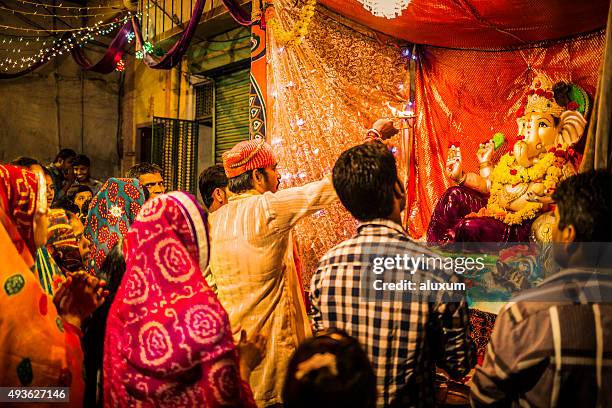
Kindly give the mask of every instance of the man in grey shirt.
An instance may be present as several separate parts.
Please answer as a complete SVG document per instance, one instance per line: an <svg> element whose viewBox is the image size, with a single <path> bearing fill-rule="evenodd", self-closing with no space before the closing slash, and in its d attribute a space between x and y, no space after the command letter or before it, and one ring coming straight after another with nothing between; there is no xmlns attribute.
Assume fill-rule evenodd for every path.
<svg viewBox="0 0 612 408"><path fill-rule="evenodd" d="M611 248L612 228L612 174L601 171L580 174L569 178L561 183L553 195L556 204L553 234L555 260L562 269L536 287L520 294L503 308L497 319L482 368L478 366L471 389L471 403L473 407L487 406L538 407L604 407L612 405L612 300L612 253Z"/></svg>

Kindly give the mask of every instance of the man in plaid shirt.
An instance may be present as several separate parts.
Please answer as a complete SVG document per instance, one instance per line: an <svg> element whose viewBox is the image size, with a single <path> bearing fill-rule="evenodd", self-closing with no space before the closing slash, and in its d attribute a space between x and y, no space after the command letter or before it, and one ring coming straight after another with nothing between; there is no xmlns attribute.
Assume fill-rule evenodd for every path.
<svg viewBox="0 0 612 408"><path fill-rule="evenodd" d="M456 282L458 277L447 270L418 270L413 274L393 268L380 275L373 273L374 258L419 257L437 257L425 247L410 240L401 226L401 213L405 204L405 192L398 175L394 157L382 143L368 143L348 149L340 157L333 168L333 185L342 203L360 223L356 236L338 245L323 256L311 282L311 301L315 311L314 330L341 328L359 340L371 360L377 378L378 406L425 407L435 406L435 365L446 370L452 377L459 378L467 374L476 361L468 333L469 329L467 310L462 294L449 301L445 292L372 290L381 285L375 278L394 283L404 279L415 281Z"/></svg>

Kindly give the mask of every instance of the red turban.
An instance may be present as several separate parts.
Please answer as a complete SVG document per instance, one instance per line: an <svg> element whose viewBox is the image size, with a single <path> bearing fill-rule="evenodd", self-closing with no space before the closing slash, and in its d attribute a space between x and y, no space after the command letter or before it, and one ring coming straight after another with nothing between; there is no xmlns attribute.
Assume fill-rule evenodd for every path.
<svg viewBox="0 0 612 408"><path fill-rule="evenodd" d="M251 170L273 166L277 161L271 146L263 141L249 140L238 143L230 150L224 153L222 157L224 169L228 178L233 178Z"/></svg>

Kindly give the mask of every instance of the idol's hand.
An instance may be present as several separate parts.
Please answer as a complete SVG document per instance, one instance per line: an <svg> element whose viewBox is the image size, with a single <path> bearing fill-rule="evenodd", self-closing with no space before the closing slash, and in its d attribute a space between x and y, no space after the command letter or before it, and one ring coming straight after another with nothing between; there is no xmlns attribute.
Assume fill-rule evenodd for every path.
<svg viewBox="0 0 612 408"><path fill-rule="evenodd" d="M539 195L533 191L528 191L526 197L526 201L530 202L539 203L544 205L548 205L553 203L554 201L551 196L543 195Z"/></svg>
<svg viewBox="0 0 612 408"><path fill-rule="evenodd" d="M446 164L446 173L449 178L454 181L457 182L462 178L463 174L462 157L461 152L459 147L451 146L448 152Z"/></svg>
<svg viewBox="0 0 612 408"><path fill-rule="evenodd" d="M494 149L494 143L492 139L487 142L480 145L476 155L480 163L490 162Z"/></svg>
<svg viewBox="0 0 612 408"><path fill-rule="evenodd" d="M372 128L377 130L380 134L383 140L389 139L398 133L400 131L394 127L393 121L389 119L378 119L372 126Z"/></svg>

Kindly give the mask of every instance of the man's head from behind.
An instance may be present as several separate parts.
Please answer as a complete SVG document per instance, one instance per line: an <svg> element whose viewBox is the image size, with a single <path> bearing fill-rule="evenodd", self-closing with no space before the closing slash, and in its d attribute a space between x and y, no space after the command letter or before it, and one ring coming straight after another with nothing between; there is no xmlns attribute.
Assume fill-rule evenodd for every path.
<svg viewBox="0 0 612 408"><path fill-rule="evenodd" d="M231 192L237 194L243 193L249 190L254 190L260 193L270 192L275 193L278 189L280 182L280 177L276 170L277 168L277 161L270 145L262 141L252 140L239 142L230 150L223 154L223 164L228 180L228 187Z"/></svg>
<svg viewBox="0 0 612 408"><path fill-rule="evenodd" d="M307 408L316 407L323 408L340 407L363 408L372 408L376 406L376 377L369 361L367 355L357 340L343 331L336 329L330 329L304 341L295 352L289 363L282 393L285 408Z"/></svg>
<svg viewBox="0 0 612 408"><path fill-rule="evenodd" d="M209 167L202 172L199 177L199 189L201 197L208 211L212 213L227 203L227 190L228 180L222 165L217 164Z"/></svg>
<svg viewBox="0 0 612 408"><path fill-rule="evenodd" d="M401 225L401 213L405 206L405 197L404 188L398 177L395 159L384 144L378 143L366 143L346 150L340 156L333 167L333 185L342 203L355 218L363 222L381 218L392 220Z"/></svg>
<svg viewBox="0 0 612 408"><path fill-rule="evenodd" d="M586 261L576 258L588 256L584 243L612 242L612 175L607 171L591 171L573 176L563 181L554 192L553 197L556 203L555 214L555 224L553 228L553 240L555 244L555 259L561 266L566 267L571 263ZM588 246L594 249L594 244Z"/></svg>
<svg viewBox="0 0 612 408"><path fill-rule="evenodd" d="M135 165L128 170L126 177L131 178L137 178L142 186L148 191L149 199L151 199L159 195L164 194L166 190L163 177L163 171L161 167L155 164L143 162Z"/></svg>
<svg viewBox="0 0 612 408"><path fill-rule="evenodd" d="M74 159L72 163L73 168L75 177L77 181L82 182L87 182L90 177L90 172L91 162L88 156L82 154L78 154Z"/></svg>

